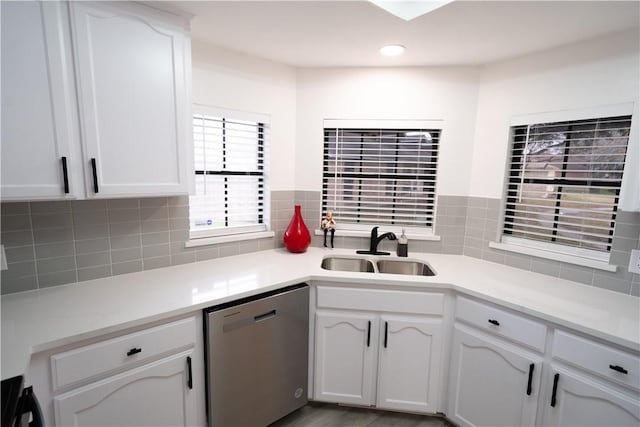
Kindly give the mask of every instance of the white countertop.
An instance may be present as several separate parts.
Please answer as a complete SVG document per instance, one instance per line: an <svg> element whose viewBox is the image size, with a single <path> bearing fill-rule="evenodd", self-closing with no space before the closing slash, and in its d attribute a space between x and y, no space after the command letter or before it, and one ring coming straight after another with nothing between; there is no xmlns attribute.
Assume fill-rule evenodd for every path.
<svg viewBox="0 0 640 427"><path fill-rule="evenodd" d="M206 307L301 282L319 280L346 283L370 283L374 285L398 285L436 289L454 289L594 336L635 350L640 351L640 299L635 297L460 255L428 254L411 254L411 258L427 261L438 274L432 277L327 271L320 268L322 257L330 255L354 255L355 250L310 248L305 254L291 254L282 248L94 280L21 293L1 296L2 342L1 379L26 373L31 354L131 327L199 310Z"/></svg>

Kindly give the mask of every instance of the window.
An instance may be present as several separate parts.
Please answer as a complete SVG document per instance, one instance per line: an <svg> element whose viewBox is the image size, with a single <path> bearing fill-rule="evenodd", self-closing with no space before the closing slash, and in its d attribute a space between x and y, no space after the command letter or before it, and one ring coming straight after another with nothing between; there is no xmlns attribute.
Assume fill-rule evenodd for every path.
<svg viewBox="0 0 640 427"><path fill-rule="evenodd" d="M611 246L631 124L631 115L513 126L511 130L511 158L506 191L506 205L503 232L503 242L511 243L603 261L607 261Z"/></svg>
<svg viewBox="0 0 640 427"><path fill-rule="evenodd" d="M338 127L339 121L325 121L322 206L323 213L332 210L340 228L351 229L370 229L372 225L384 225L430 232L433 226L438 148L441 130L430 127L402 127L386 129L363 127Z"/></svg>
<svg viewBox="0 0 640 427"><path fill-rule="evenodd" d="M268 222L265 218L268 194L266 170L267 158L268 126L265 121L255 115L244 113L217 110L209 107L194 106L193 128L195 179L195 196L190 197L190 226L192 238L206 237L253 232L266 231Z"/></svg>

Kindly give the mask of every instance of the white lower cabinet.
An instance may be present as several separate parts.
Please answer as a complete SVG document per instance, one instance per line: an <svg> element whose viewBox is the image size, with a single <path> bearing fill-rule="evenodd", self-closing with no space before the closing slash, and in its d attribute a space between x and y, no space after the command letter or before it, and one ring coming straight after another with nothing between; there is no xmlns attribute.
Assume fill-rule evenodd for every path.
<svg viewBox="0 0 640 427"><path fill-rule="evenodd" d="M442 345L442 321L438 318L370 313L331 312L317 311L316 316L315 388L314 400L368 406L375 405L382 409L404 410L414 412L434 413L438 411L440 386L440 372Z"/></svg>
<svg viewBox="0 0 640 427"><path fill-rule="evenodd" d="M163 323L157 323L123 334L115 334L33 355L28 380L37 392L46 426L62 427L101 426L205 426L205 414L204 359L203 355L202 314L195 315Z"/></svg>
<svg viewBox="0 0 640 427"><path fill-rule="evenodd" d="M637 398L637 392L635 398L616 390L605 382L591 380L567 370L553 366L547 384L551 391L551 395L546 408L544 421L543 425L548 427L565 426L585 427L589 426L598 427L602 426L633 427L640 425L640 403Z"/></svg>
<svg viewBox="0 0 640 427"><path fill-rule="evenodd" d="M318 312L316 315L315 400L361 405L373 405L373 375L377 358L377 335L372 330L378 331L376 315L370 314L340 313L330 313Z"/></svg>
<svg viewBox="0 0 640 427"><path fill-rule="evenodd" d="M535 422L541 375L542 361L540 357L488 335L476 331L456 323L453 334L448 407L447 417L455 423L464 426L533 426Z"/></svg>
<svg viewBox="0 0 640 427"><path fill-rule="evenodd" d="M54 403L57 426L98 426L103 425L127 427L132 426L193 426L197 424L197 401L192 391L193 383L191 366L193 354L191 350L140 367L55 397Z"/></svg>
<svg viewBox="0 0 640 427"><path fill-rule="evenodd" d="M310 387L313 400L418 413L444 413L455 425L499 427L534 426L555 427L614 426L640 426L640 356L638 352L555 326L543 321L494 304L459 296L453 309L453 299L443 293L366 287L354 285L316 284L312 289L310 327ZM33 355L26 380L37 390L46 426L202 426L206 425L202 320L202 312L193 315L139 327L124 333L115 333ZM449 379L447 392L443 386L443 378Z"/></svg>
<svg viewBox="0 0 640 427"><path fill-rule="evenodd" d="M543 322L497 306L459 296L456 302L455 316L456 322L453 328L447 409L446 417L460 426L529 426L560 427L613 426L620 427L640 425L640 356L635 352L549 325Z"/></svg>
<svg viewBox="0 0 640 427"><path fill-rule="evenodd" d="M382 345L380 346L377 397L376 406L380 408L416 412L434 413L438 411L439 395L441 393L439 376L441 368L442 339L442 319L383 315L380 324Z"/></svg>
<svg viewBox="0 0 640 427"><path fill-rule="evenodd" d="M621 349L566 331L556 330L554 334L552 356L549 373L545 385L548 397L544 403L544 426L640 426L640 358L638 354Z"/></svg>

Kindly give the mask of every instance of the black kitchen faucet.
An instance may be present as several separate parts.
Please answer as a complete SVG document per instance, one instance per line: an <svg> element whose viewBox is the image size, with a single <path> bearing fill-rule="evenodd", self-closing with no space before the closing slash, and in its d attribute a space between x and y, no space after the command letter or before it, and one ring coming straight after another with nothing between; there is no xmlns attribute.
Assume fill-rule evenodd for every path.
<svg viewBox="0 0 640 427"><path fill-rule="evenodd" d="M390 253L377 250L378 245L383 239L387 238L392 241L397 239L396 235L392 232L388 232L378 236L378 226L372 227L370 238L370 246L369 250L358 250L355 252L359 254L382 255L390 255Z"/></svg>

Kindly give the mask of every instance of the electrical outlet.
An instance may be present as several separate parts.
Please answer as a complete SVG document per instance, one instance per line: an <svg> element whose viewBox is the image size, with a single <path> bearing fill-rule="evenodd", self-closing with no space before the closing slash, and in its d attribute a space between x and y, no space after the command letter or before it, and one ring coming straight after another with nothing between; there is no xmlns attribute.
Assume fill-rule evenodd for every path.
<svg viewBox="0 0 640 427"><path fill-rule="evenodd" d="M640 274L640 250L632 250L629 264L628 271L636 274Z"/></svg>

